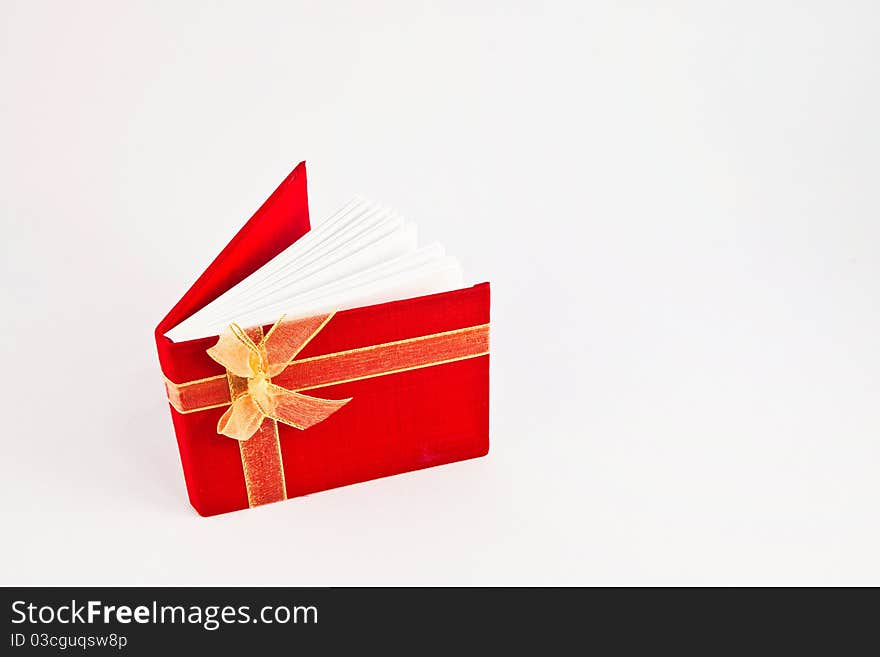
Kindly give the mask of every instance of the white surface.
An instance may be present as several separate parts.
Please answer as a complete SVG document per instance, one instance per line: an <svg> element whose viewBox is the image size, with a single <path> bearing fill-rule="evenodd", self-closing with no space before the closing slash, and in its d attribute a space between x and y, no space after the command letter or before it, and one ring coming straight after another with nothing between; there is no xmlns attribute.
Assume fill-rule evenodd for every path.
<svg viewBox="0 0 880 657"><path fill-rule="evenodd" d="M880 44L875 3L702 2L636 3L444 3L445 10L398 3L238 3L6 3L0 8L0 203L3 235L2 336L3 455L0 459L0 584L669 584L880 584L878 515L880 450L880 198L878 194ZM300 159L308 159L313 215L324 217L356 190L393 204L461 258L469 277L493 282L492 451L487 458L328 492L248 512L202 520L189 508L152 341L152 328L215 254ZM273 554L242 568L242 554Z"/></svg>

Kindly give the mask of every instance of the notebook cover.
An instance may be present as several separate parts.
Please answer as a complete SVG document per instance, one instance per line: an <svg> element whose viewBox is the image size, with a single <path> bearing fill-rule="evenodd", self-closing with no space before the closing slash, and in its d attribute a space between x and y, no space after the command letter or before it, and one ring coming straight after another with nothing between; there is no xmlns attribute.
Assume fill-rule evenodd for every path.
<svg viewBox="0 0 880 657"><path fill-rule="evenodd" d="M302 431L279 423L279 436L288 498L395 474L485 455L488 451L489 355L320 388L321 397L353 400L319 424ZM205 352L218 340L216 336L176 343L162 334L234 285L300 238L309 228L305 165L299 164L156 328L156 342L162 371L168 379L177 383L223 374L225 370ZM300 359L489 323L490 291L488 282L464 289L341 311L296 356ZM196 511L207 516L249 507L238 442L217 433L217 424L225 408L215 408L193 413L181 413L169 405L176 434L189 497Z"/></svg>

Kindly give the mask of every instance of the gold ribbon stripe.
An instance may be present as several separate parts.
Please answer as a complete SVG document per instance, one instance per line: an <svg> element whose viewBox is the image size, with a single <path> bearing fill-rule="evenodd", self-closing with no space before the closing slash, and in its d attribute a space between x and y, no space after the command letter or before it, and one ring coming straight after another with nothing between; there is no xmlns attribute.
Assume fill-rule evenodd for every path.
<svg viewBox="0 0 880 657"><path fill-rule="evenodd" d="M257 431L247 440L238 440L249 507L253 507L287 499L285 478L279 439L277 422L269 417L264 417ZM227 371L226 377L230 398L234 399L248 392L248 380ZM246 330L246 334L256 343L260 343L264 337L261 326Z"/></svg>
<svg viewBox="0 0 880 657"><path fill-rule="evenodd" d="M482 356L489 353L489 323L450 331L291 361L283 372L273 378L273 382L290 390L301 391L385 375ZM226 406L232 402L226 374L180 384L165 379L170 404L180 413L188 413Z"/></svg>

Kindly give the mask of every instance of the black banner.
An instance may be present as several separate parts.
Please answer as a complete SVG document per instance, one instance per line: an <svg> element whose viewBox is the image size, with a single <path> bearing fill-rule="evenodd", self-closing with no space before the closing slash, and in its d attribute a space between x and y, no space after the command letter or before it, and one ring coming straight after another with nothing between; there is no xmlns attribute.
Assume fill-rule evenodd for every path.
<svg viewBox="0 0 880 657"><path fill-rule="evenodd" d="M828 593L747 590L529 589L443 589L171 588L1 588L5 631L0 655L67 654L178 655L190 651L206 655L285 655L308 649L320 654L382 651L407 654L442 648L468 654L479 644L495 654L501 647L531 648L526 654L570 654L601 645L614 653L642 651L646 641L669 647L738 647L745 649L791 648L794 638L809 636L813 649L821 645L821 631L834 637L828 647L837 650L859 635L853 630L873 628L873 605L852 605L846 615L847 635L833 633L833 618L841 618L850 592L836 591ZM760 635L758 644L749 638Z"/></svg>

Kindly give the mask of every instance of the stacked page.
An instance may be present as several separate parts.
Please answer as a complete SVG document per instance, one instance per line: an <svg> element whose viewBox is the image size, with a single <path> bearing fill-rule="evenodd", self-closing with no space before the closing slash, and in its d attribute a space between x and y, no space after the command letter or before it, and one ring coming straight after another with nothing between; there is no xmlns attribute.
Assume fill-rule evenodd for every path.
<svg viewBox="0 0 880 657"><path fill-rule="evenodd" d="M262 267L166 333L167 337L176 342L216 335L233 322L243 327L274 324L283 314L292 319L462 288L462 270L456 258L446 255L440 244L418 245L416 226L392 210L356 197L331 217L318 225Z"/></svg>

